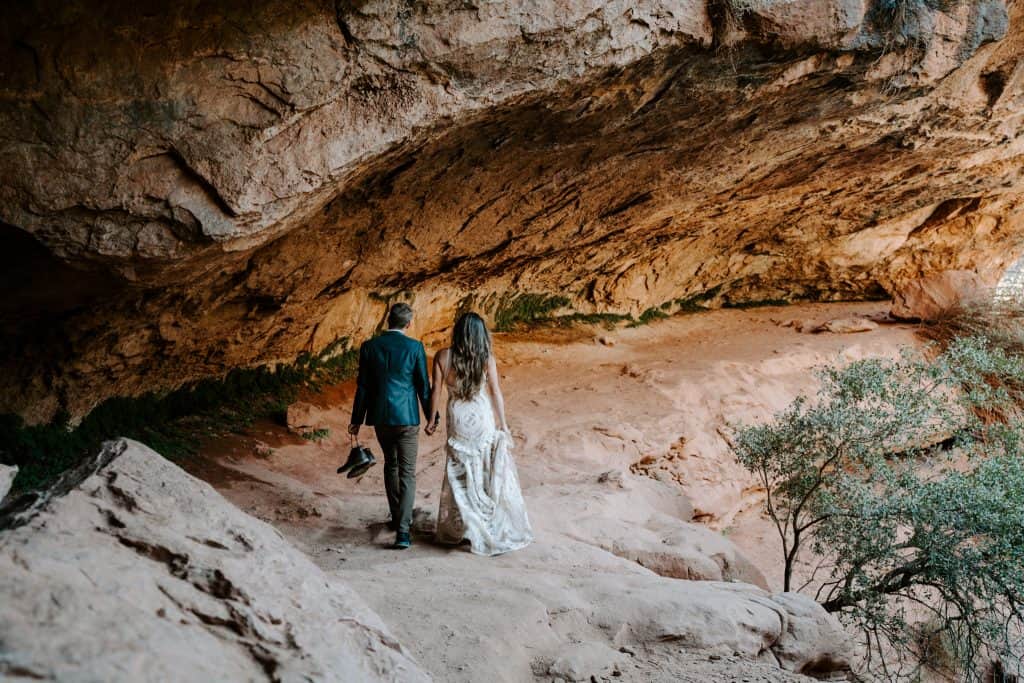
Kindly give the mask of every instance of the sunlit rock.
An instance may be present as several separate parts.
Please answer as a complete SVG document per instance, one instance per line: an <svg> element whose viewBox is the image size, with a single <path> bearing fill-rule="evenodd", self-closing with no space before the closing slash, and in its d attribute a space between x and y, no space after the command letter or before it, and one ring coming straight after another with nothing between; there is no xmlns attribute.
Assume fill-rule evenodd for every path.
<svg viewBox="0 0 1024 683"><path fill-rule="evenodd" d="M295 358L346 337L357 342L379 326L388 301L403 296L418 308L415 334L438 340L461 304L493 316L513 294L531 292L567 298L566 310L640 315L651 307L790 299L834 300L884 296L900 285L936 271L968 268L993 283L1022 250L1020 166L1024 8L997 0L964 2L890 18L874 2L792 0L495 3L454 8L436 3L222 3L201 6L77 1L5 8L0 26L2 154L0 162L0 263L6 297L0 309L0 412L14 411L37 423L63 410L79 417L110 395L133 395L246 366Z"/></svg>

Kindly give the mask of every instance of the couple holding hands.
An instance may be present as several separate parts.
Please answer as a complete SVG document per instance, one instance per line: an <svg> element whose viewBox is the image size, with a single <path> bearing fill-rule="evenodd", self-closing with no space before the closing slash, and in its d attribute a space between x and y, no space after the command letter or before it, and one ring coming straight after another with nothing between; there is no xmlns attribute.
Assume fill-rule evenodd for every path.
<svg viewBox="0 0 1024 683"><path fill-rule="evenodd" d="M472 553L491 556L528 546L533 537L510 449L511 443L490 335L482 318L475 313L465 313L455 322L451 346L438 352L433 361L433 382L428 375L424 344L405 335L414 314L409 304L399 303L389 308L386 332L364 343L360 350L357 386L349 432L357 438L361 424L372 425L383 452L385 487L391 515L390 525L396 533L395 548L408 548L416 486L415 482L421 406L429 421L424 431L430 436L439 428L441 395L447 393L447 423L446 464L438 511L437 540L452 545L468 539Z"/></svg>

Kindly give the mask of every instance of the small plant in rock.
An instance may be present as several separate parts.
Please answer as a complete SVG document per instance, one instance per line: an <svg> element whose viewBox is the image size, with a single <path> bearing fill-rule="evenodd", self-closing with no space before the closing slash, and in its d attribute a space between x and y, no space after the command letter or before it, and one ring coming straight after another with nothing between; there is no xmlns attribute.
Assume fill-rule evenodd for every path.
<svg viewBox="0 0 1024 683"><path fill-rule="evenodd" d="M982 292L972 297L968 297L941 313L936 319L923 323L919 330L920 336L945 346L963 337L984 336L992 346L999 348L1008 354L1024 355L1024 286L1005 286L994 293Z"/></svg>
<svg viewBox="0 0 1024 683"><path fill-rule="evenodd" d="M895 680L914 678L940 643L963 680L981 680L987 663L1019 669L1024 625L1024 449L1020 409L1024 362L981 339L957 340L931 360L906 353L896 360L874 359L821 370L822 386L816 398L801 397L766 425L739 428L734 447L740 462L757 476L766 491L766 511L778 531L783 553L785 590L794 590L797 566L810 574L801 590L814 585L819 602L862 635L864 674ZM812 554L817 562L798 564Z"/></svg>
<svg viewBox="0 0 1024 683"><path fill-rule="evenodd" d="M501 301L494 313L494 327L496 331L510 331L520 326L526 326L551 319L554 312L569 305L571 301L564 296L535 293L524 293L507 297Z"/></svg>
<svg viewBox="0 0 1024 683"><path fill-rule="evenodd" d="M659 307L650 307L642 312L638 318L633 322L629 324L629 327L637 327L649 324L655 321L669 318L671 316Z"/></svg>
<svg viewBox="0 0 1024 683"><path fill-rule="evenodd" d="M300 434L305 440L317 442L324 440L330 435L329 429L323 428L319 428Z"/></svg>
<svg viewBox="0 0 1024 683"><path fill-rule="evenodd" d="M283 421L287 407L303 389L317 390L326 384L337 383L353 375L358 361L358 350L349 348L347 338L329 345L321 354L304 354L293 363L267 367L234 369L222 378L202 380L167 393L152 393L137 397L113 397L95 408L76 425L71 425L67 415L58 416L50 424L26 425L16 415L0 415L0 462L20 467L14 486L16 492L44 487L98 449L103 441L123 436L144 442L166 457L174 459L195 454L204 439L215 434L245 431L258 417L271 417Z"/></svg>
<svg viewBox="0 0 1024 683"><path fill-rule="evenodd" d="M551 321L561 327L570 327L577 324L594 325L599 325L608 330L615 329L620 323L632 321L633 319L630 315L611 313L574 313L556 317Z"/></svg>

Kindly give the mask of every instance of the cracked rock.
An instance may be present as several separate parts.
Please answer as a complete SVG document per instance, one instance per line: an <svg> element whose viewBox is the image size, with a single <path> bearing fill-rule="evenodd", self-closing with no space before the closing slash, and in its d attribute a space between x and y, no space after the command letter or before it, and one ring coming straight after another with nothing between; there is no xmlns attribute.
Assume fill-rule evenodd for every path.
<svg viewBox="0 0 1024 683"><path fill-rule="evenodd" d="M7 512L0 538L0 600L5 614L0 623L0 677L111 681L279 680L425 681L430 679L372 611L337 577L324 573L269 526L235 508L210 487L138 442L123 439L106 443L91 472L65 492L43 497L25 512Z"/></svg>

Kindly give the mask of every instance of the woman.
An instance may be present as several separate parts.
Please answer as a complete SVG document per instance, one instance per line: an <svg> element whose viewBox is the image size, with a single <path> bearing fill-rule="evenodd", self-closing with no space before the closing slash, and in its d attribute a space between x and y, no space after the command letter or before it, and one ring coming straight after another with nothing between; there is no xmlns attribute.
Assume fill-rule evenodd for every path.
<svg viewBox="0 0 1024 683"><path fill-rule="evenodd" d="M432 404L435 418L427 428L429 435L435 431L441 418L438 409L443 391L448 391L446 466L440 501L437 536L439 541L453 544L469 539L472 553L491 556L519 549L529 544L533 538L510 449L511 444L490 336L482 318L473 312L459 316L454 328L451 347L440 351L434 359Z"/></svg>

